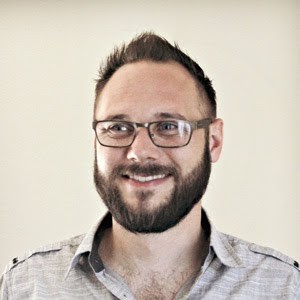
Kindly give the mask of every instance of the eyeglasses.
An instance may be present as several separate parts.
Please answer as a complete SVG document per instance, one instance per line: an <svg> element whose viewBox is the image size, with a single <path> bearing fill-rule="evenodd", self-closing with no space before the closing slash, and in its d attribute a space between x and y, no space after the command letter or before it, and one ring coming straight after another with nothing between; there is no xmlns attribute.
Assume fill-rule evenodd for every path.
<svg viewBox="0 0 300 300"><path fill-rule="evenodd" d="M137 135L137 128L142 127L147 128L149 136L154 145L165 148L176 148L186 146L190 141L194 129L207 128L213 121L208 118L197 121L171 120L167 120L145 123L139 123L120 120L114 120L94 121L93 126L98 142L104 146L117 148L128 147L132 145Z"/></svg>

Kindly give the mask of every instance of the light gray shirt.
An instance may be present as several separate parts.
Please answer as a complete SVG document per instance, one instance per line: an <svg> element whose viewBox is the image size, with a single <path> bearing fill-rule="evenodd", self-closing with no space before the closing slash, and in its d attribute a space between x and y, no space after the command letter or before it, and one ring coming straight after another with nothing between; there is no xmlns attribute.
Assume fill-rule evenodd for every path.
<svg viewBox="0 0 300 300"><path fill-rule="evenodd" d="M111 216L109 212L85 235L77 236L65 241L49 245L27 253L23 256L14 259L9 263L1 277L1 300L12 299L58 299L115 299L130 300L134 298L125 282L115 274L103 266L97 250L105 229L111 226ZM300 299L300 274L298 262L272 249L256 245L217 231L208 219L203 209L201 225L209 238L209 249L208 254L201 268L201 275L177 299L249 299Z"/></svg>

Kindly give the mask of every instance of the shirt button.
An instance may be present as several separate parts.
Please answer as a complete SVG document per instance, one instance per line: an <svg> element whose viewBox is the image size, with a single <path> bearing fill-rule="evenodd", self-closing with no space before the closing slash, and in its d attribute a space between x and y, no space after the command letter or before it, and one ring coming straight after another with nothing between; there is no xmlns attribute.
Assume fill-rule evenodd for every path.
<svg viewBox="0 0 300 300"><path fill-rule="evenodd" d="M13 258L13 264L16 264L18 262L18 258Z"/></svg>
<svg viewBox="0 0 300 300"><path fill-rule="evenodd" d="M299 268L299 263L296 261L294 261L294 266L298 268Z"/></svg>

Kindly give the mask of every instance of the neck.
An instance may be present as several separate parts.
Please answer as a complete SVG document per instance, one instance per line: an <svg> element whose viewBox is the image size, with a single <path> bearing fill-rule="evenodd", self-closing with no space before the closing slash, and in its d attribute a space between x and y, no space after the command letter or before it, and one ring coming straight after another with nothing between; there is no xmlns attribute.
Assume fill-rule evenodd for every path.
<svg viewBox="0 0 300 300"><path fill-rule="evenodd" d="M201 206L199 202L186 217L178 224L165 232L149 234L132 233L113 220L113 225L111 229L106 231L99 248L99 253L104 263L113 269L119 269L120 267L134 271L151 270L155 272L163 272L174 268L174 265L178 265L178 260L183 268L190 268L197 265L199 269L201 265L201 258L203 257L205 249L205 235L201 227Z"/></svg>

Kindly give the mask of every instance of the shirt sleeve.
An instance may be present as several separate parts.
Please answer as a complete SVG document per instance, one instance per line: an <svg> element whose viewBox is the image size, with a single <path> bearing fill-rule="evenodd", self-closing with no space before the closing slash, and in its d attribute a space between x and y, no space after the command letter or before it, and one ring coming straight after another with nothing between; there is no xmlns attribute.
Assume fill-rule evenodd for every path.
<svg viewBox="0 0 300 300"><path fill-rule="evenodd" d="M295 298L294 297L295 300L300 299L300 280L296 289Z"/></svg>
<svg viewBox="0 0 300 300"><path fill-rule="evenodd" d="M0 278L0 299L4 300L8 300L8 290L7 285L6 278L5 274L2 274Z"/></svg>

